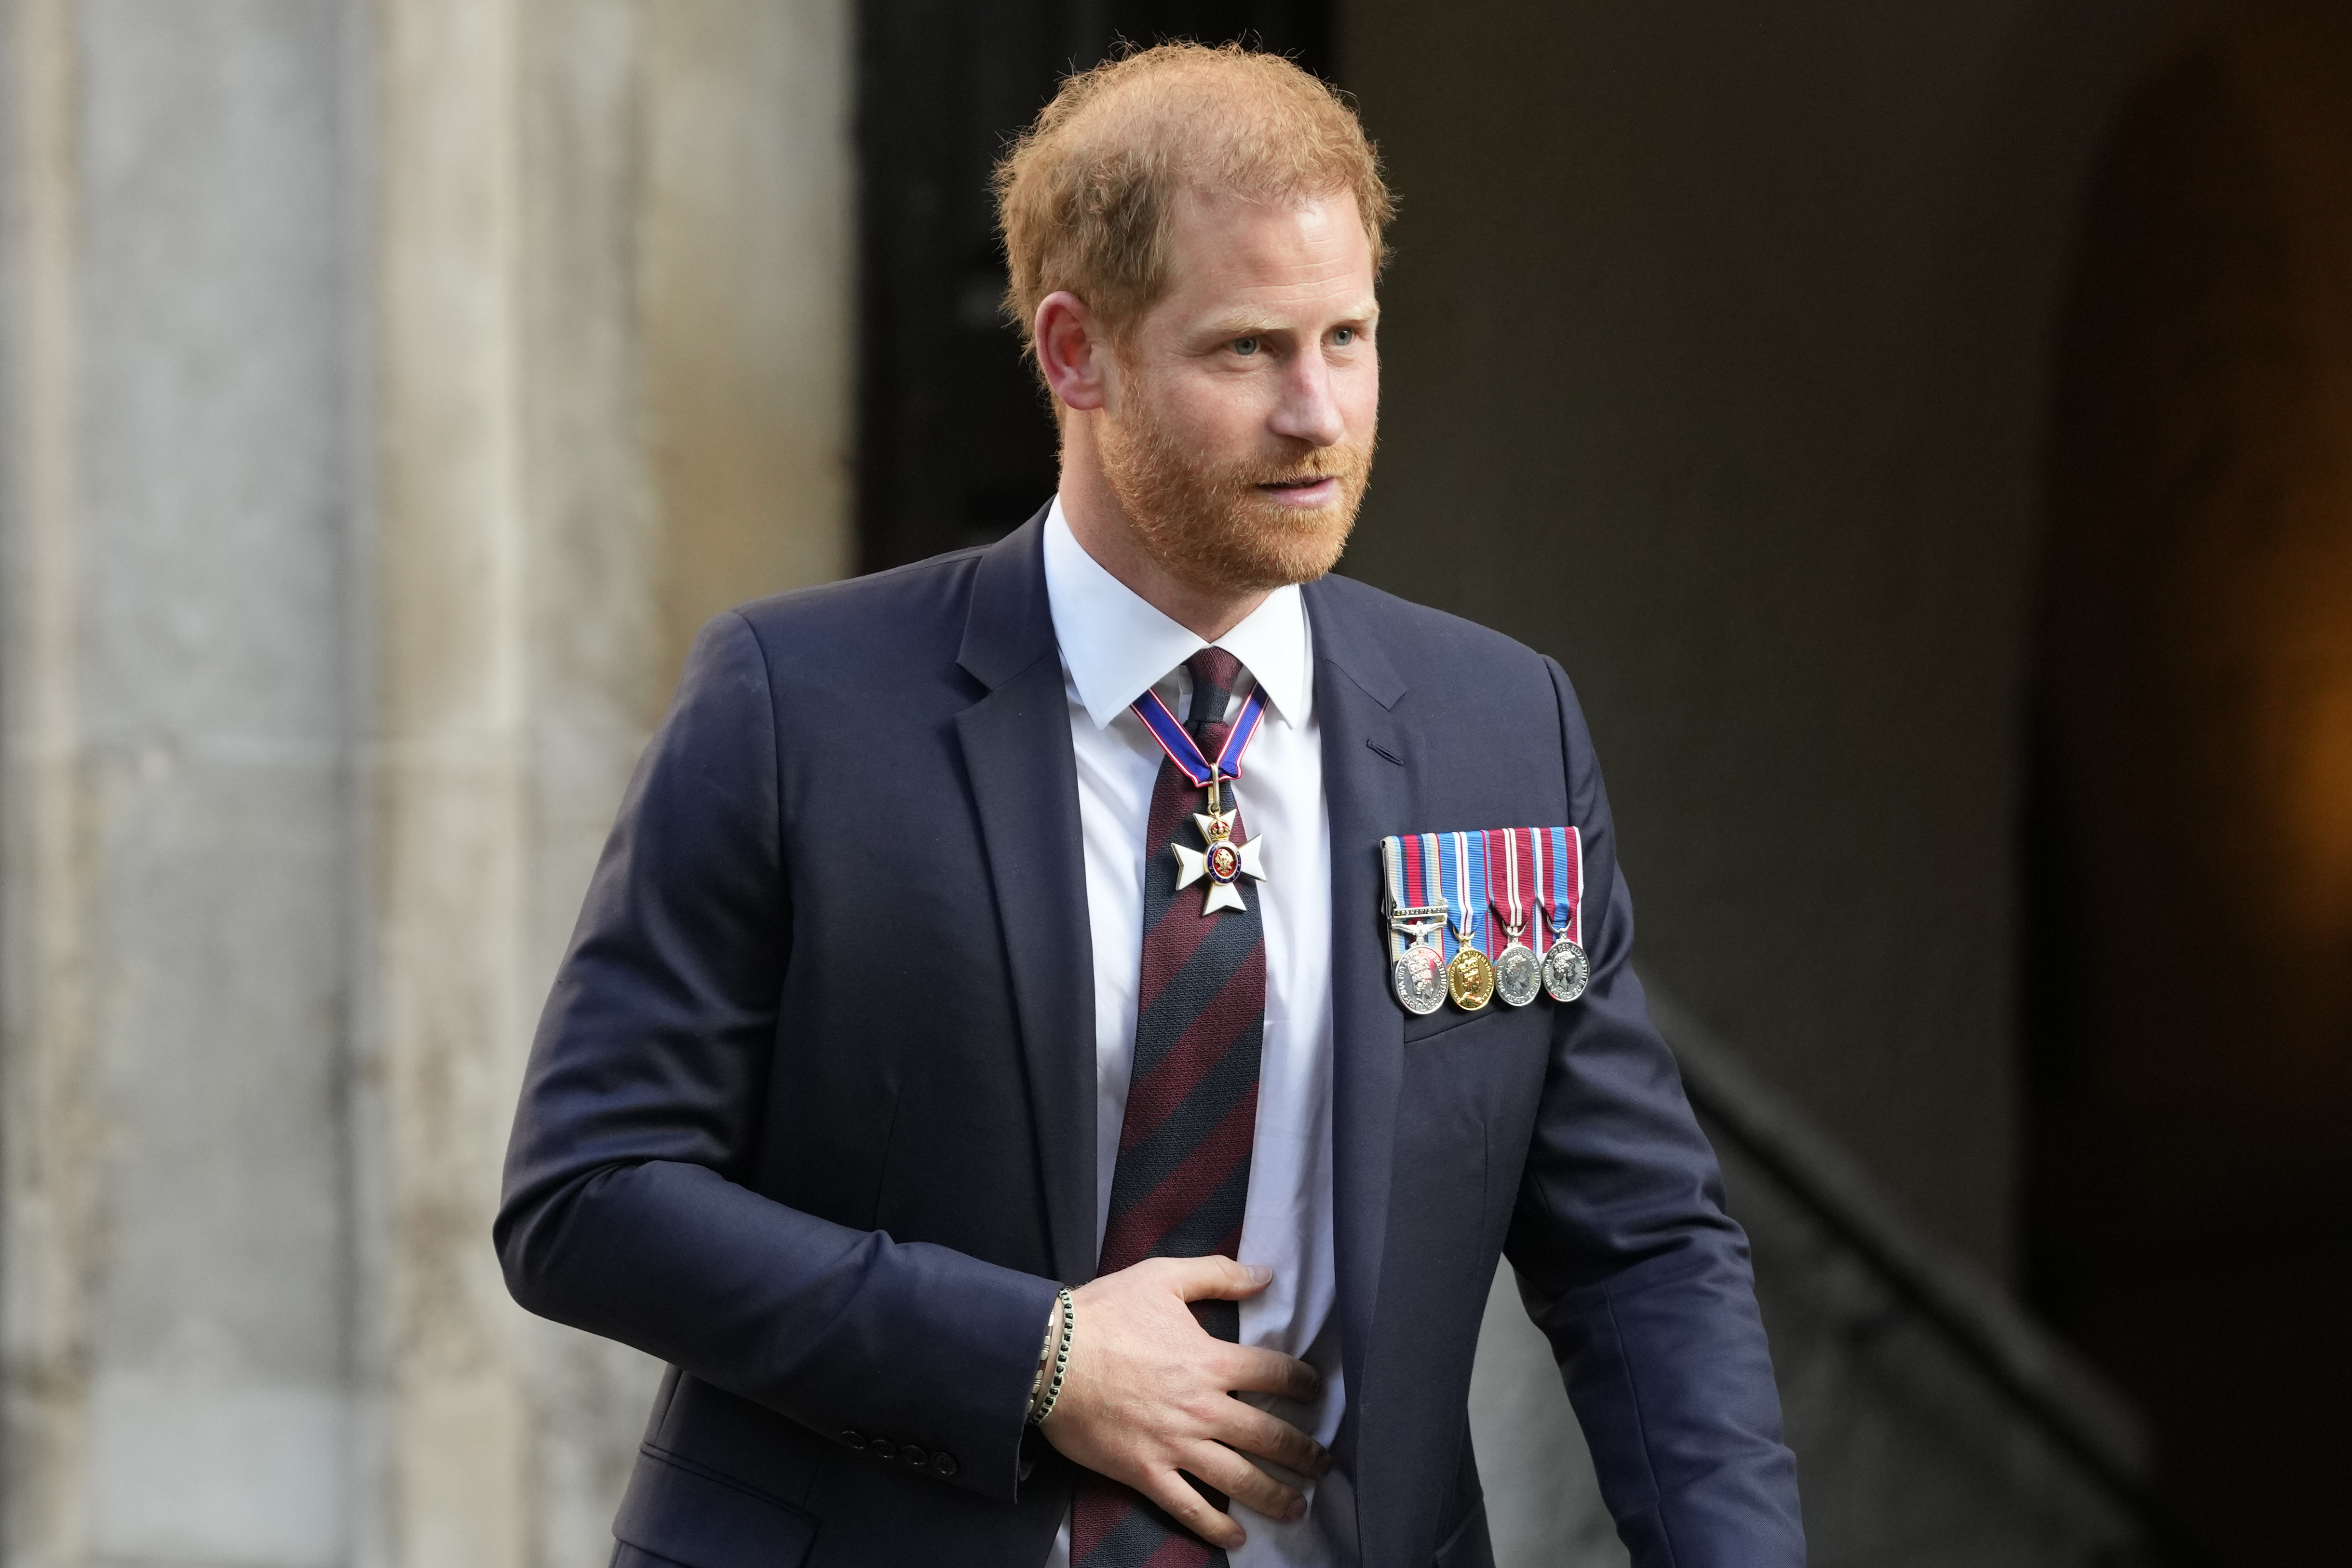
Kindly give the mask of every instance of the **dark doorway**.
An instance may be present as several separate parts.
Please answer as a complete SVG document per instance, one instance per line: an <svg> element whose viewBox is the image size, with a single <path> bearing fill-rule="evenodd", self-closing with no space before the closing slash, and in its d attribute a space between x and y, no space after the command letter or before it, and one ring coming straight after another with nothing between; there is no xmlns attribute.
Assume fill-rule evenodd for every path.
<svg viewBox="0 0 2352 1568"><path fill-rule="evenodd" d="M1122 39L1142 44L1182 37L1213 43L1239 38L1290 57L1328 77L1328 0L1003 0L982 6L954 0L870 2L860 6L858 145L861 179L861 315L858 481L861 568L871 571L998 538L1050 497L1056 473L1054 427L1040 391L1021 358L1019 337L999 314L1006 279L996 236L988 174L1009 138L1033 119L1066 72L1098 62Z"/></svg>
<svg viewBox="0 0 2352 1568"><path fill-rule="evenodd" d="M2352 1467L2352 1357L2344 1342L2352 1315L2352 10L2319 0L2265 0L2210 12L2132 94L2097 180L2082 237L2052 447L2052 528L2041 632L2039 775L2030 871L2037 909L2028 1068L2030 1280L2037 1303L2137 1399L2157 1427L2163 1490L2227 1562L2266 1564L2343 1559L2336 1488Z"/></svg>

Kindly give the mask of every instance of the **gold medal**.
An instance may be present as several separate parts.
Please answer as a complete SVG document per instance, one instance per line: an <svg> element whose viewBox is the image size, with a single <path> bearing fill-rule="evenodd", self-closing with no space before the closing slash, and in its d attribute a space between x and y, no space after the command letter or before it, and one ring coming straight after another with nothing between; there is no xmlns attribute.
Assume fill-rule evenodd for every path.
<svg viewBox="0 0 2352 1568"><path fill-rule="evenodd" d="M1483 952L1475 947L1463 946L1446 966L1447 992L1456 1006L1465 1011L1477 1012L1488 1005L1495 992L1496 977L1493 964Z"/></svg>
<svg viewBox="0 0 2352 1568"><path fill-rule="evenodd" d="M1485 834L1458 832L1440 837L1450 841L1453 886L1452 931L1456 950L1446 969L1448 994L1456 1006L1470 1013L1484 1009L1494 997L1496 978L1494 964L1483 950L1478 934L1485 916L1486 860Z"/></svg>

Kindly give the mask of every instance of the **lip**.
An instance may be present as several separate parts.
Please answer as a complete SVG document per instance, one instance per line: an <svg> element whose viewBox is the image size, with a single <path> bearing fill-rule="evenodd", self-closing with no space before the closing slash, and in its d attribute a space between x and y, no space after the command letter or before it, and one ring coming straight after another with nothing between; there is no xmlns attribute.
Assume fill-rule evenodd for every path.
<svg viewBox="0 0 2352 1568"><path fill-rule="evenodd" d="M1337 500L1340 490L1337 477L1326 476L1305 485L1284 485L1262 484L1256 487L1261 492L1283 506L1305 510L1314 510L1329 505Z"/></svg>

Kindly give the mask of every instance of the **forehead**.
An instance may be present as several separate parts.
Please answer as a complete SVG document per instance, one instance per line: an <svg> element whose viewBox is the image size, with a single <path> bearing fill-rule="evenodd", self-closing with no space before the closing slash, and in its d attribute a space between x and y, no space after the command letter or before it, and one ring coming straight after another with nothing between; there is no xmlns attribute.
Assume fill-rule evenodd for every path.
<svg viewBox="0 0 2352 1568"><path fill-rule="evenodd" d="M1168 287L1155 313L1189 319L1238 310L1356 315L1370 310L1375 294L1370 247L1351 194L1344 192L1277 203L1254 201L1235 195L1186 193L1174 204L1168 233Z"/></svg>

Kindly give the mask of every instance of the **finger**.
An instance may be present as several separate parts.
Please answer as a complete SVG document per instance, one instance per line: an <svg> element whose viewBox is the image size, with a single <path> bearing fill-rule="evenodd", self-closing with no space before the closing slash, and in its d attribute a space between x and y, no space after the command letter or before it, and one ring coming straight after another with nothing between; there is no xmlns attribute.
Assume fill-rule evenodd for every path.
<svg viewBox="0 0 2352 1568"><path fill-rule="evenodd" d="M1227 1494L1234 1500L1274 1520L1288 1521L1304 1513L1302 1493L1267 1474L1229 1448L1207 1443L1195 1449L1184 1467L1208 1484Z"/></svg>
<svg viewBox="0 0 2352 1568"><path fill-rule="evenodd" d="M1331 1468L1328 1450L1296 1426L1235 1399L1232 1413L1220 1422L1219 1428L1213 1435L1219 1441L1247 1454L1257 1455L1297 1474L1320 1479Z"/></svg>
<svg viewBox="0 0 2352 1568"><path fill-rule="evenodd" d="M1234 1347L1225 1373L1227 1389L1277 1394L1304 1402L1318 1398L1323 1391L1323 1378L1309 1363L1281 1352L1252 1347Z"/></svg>
<svg viewBox="0 0 2352 1568"><path fill-rule="evenodd" d="M1175 1470L1166 1470L1149 1475L1137 1484L1138 1488L1187 1529L1214 1545L1230 1550L1240 1546L1246 1539L1245 1531L1225 1513L1213 1507Z"/></svg>
<svg viewBox="0 0 2352 1568"><path fill-rule="evenodd" d="M1177 1295L1187 1302L1205 1299L1241 1300L1255 1293L1271 1282L1273 1271L1263 1265L1243 1265L1222 1256L1166 1260L1177 1266L1168 1270Z"/></svg>

